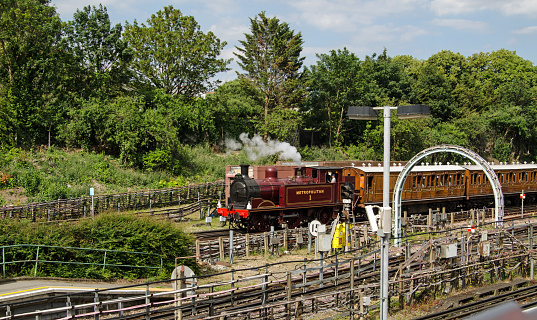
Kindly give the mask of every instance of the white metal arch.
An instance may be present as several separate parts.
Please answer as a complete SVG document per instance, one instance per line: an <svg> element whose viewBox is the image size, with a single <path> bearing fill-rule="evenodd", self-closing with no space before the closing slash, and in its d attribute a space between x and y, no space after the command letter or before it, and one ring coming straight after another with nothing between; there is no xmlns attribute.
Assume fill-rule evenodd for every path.
<svg viewBox="0 0 537 320"><path fill-rule="evenodd" d="M450 152L458 154L468 158L474 161L482 168L490 182L493 190L495 201L495 222L499 223L503 222L504 212L504 201L501 186L496 174L487 161L476 153L463 147L452 145L439 145L423 150L415 156L408 162L399 175L394 188L393 198L394 214L394 233L395 243L398 247L400 243L401 229L401 202L403 185L414 166L422 159L434 153L446 152Z"/></svg>

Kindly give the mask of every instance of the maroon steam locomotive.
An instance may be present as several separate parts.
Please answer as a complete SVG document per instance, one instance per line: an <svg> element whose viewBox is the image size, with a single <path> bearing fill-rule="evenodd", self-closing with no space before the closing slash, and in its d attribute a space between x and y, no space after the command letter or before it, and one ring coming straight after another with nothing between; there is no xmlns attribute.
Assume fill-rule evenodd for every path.
<svg viewBox="0 0 537 320"><path fill-rule="evenodd" d="M327 223L344 210L344 199L354 199L354 177L348 176L343 176L343 169L339 167L323 167L325 166L294 168L294 176L285 179L279 178L275 167L270 166L265 170L265 179L253 179L248 176L249 165L241 165L241 173L236 175L231 184L226 206L217 209L219 215L228 218L232 224L238 227L259 231L267 231L272 226L280 225L285 223L290 228L295 228L317 218L321 223Z"/></svg>

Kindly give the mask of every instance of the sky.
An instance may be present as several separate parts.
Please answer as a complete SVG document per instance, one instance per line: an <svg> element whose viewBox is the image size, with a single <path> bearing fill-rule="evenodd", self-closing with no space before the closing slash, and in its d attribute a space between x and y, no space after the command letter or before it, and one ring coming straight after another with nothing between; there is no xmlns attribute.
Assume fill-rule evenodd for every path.
<svg viewBox="0 0 537 320"><path fill-rule="evenodd" d="M346 48L363 60L367 56L382 53L386 48L388 56L408 55L423 61L444 49L467 56L482 52L491 52L501 49L508 49L537 66L537 0L325 0L149 0L51 0L63 21L71 20L75 11L88 5L97 6L101 4L106 7L112 23L138 22L143 24L153 14L169 5L181 11L183 15L193 16L204 32L212 31L220 40L228 42L222 53L222 58L234 58L235 46L240 46L239 40L245 40L244 33L250 33L250 21L263 11L270 17L276 17L282 22L286 22L295 33L301 32L304 41L302 54L305 58L304 66L316 64L318 54L324 54L334 50ZM229 66L234 70L218 76L223 81L233 80L241 70L235 62Z"/></svg>

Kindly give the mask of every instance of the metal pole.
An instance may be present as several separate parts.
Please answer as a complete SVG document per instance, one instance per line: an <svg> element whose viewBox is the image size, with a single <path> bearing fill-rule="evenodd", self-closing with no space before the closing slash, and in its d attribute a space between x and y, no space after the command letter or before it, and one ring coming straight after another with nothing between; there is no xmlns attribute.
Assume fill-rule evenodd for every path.
<svg viewBox="0 0 537 320"><path fill-rule="evenodd" d="M381 259L380 282L380 320L388 320L389 295L388 288L389 284L388 280L389 246L389 232L384 232L383 228L379 228L379 233L381 240ZM384 124L384 145L383 166L384 164L383 173L383 208L389 208L390 171L390 137L391 115L391 106L383 106Z"/></svg>
<svg viewBox="0 0 537 320"><path fill-rule="evenodd" d="M524 190L522 190L521 197L521 216L523 219L524 211L524 196L525 198Z"/></svg>

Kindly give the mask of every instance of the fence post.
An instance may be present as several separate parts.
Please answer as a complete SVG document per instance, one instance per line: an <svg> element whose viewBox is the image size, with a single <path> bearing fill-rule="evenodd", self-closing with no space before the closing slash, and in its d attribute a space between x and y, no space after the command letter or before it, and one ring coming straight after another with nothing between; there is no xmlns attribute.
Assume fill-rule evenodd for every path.
<svg viewBox="0 0 537 320"><path fill-rule="evenodd" d="M533 245L533 225L532 223L529 227L529 235L530 239L529 240L530 248L530 252L534 250ZM530 279L534 280L534 262L533 255L530 253Z"/></svg>
<svg viewBox="0 0 537 320"><path fill-rule="evenodd" d="M233 257L234 245L234 241L233 237L234 237L233 233L233 229L230 229L229 242L229 248L230 260L230 264L233 264Z"/></svg>
<svg viewBox="0 0 537 320"><path fill-rule="evenodd" d="M107 251L104 252L103 266L102 270L105 270L106 264L106 259Z"/></svg>
<svg viewBox="0 0 537 320"><path fill-rule="evenodd" d="M286 229L288 228L284 229L284 250L287 251L288 249L288 229Z"/></svg>
<svg viewBox="0 0 537 320"><path fill-rule="evenodd" d="M312 235L310 231L309 230L309 223L308 225L308 253L311 253L312 245Z"/></svg>
<svg viewBox="0 0 537 320"><path fill-rule="evenodd" d="M34 277L38 276L37 275L37 269L39 257L39 252L40 246L37 246L36 258L35 262Z"/></svg>
<svg viewBox="0 0 537 320"><path fill-rule="evenodd" d="M350 293L349 291L350 299L350 320L354 320L354 308L355 304L354 295L354 279L355 281L354 272L354 259L355 258L351 257L350 262Z"/></svg>
<svg viewBox="0 0 537 320"><path fill-rule="evenodd" d="M290 307L292 289L291 287L292 285L291 274L288 270L287 272L287 301L286 308L287 312L286 313L288 320L291 316L291 305Z"/></svg>
<svg viewBox="0 0 537 320"><path fill-rule="evenodd" d="M218 238L219 242L219 247L220 261L223 261L224 259L224 250L223 237L220 237Z"/></svg>
<svg viewBox="0 0 537 320"><path fill-rule="evenodd" d="M100 306L98 293L98 289L95 289L94 298L94 304L95 302L94 309L94 319L97 320L99 319L100 310Z"/></svg>
<svg viewBox="0 0 537 320"><path fill-rule="evenodd" d="M265 251L265 255L268 255L269 251L269 239L268 232L265 232L264 235L264 243Z"/></svg>
<svg viewBox="0 0 537 320"><path fill-rule="evenodd" d="M201 255L200 244L200 240L198 239L196 239L196 244L195 242L196 250L196 259L198 262L201 261Z"/></svg>
<svg viewBox="0 0 537 320"><path fill-rule="evenodd" d="M203 215L202 210L202 204L200 198L200 194L198 191L198 196L199 212L199 220L201 220Z"/></svg>
<svg viewBox="0 0 537 320"><path fill-rule="evenodd" d="M245 236L245 241L246 243L245 242L246 253L246 257L249 257L249 235L248 232Z"/></svg>
<svg viewBox="0 0 537 320"><path fill-rule="evenodd" d="M150 320L150 304L151 306L150 297L149 284L146 285L146 290L145 301L146 305L145 310L146 308L146 315L145 313L146 320Z"/></svg>

